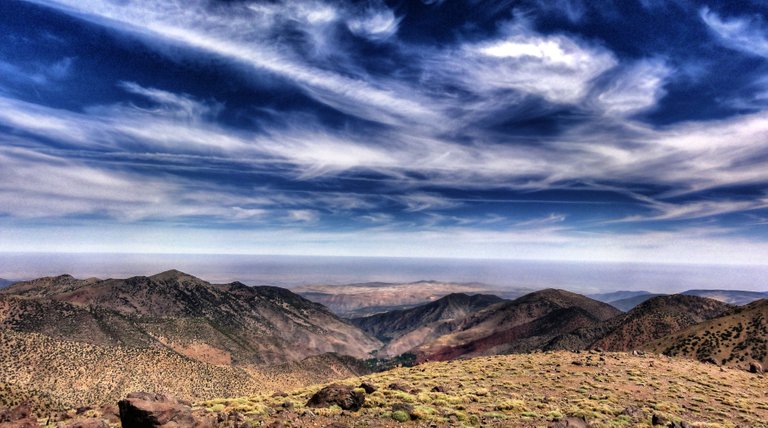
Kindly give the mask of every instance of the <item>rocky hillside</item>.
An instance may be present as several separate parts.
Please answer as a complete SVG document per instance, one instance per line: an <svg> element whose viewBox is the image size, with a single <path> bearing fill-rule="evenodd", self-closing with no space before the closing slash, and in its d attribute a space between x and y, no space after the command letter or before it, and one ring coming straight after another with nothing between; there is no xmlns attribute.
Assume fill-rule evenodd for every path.
<svg viewBox="0 0 768 428"><path fill-rule="evenodd" d="M620 311L607 304L593 300L584 296L562 290L547 289L525 295L515 300L492 305L462 320L453 331L412 350L420 360L445 360L462 357L532 351L540 348L555 337L568 333L580 328L597 326L602 322L619 315Z"/></svg>
<svg viewBox="0 0 768 428"><path fill-rule="evenodd" d="M150 349L119 346L102 346L54 339L40 334L15 332L7 329L0 329L0 408L30 401L35 410L41 412L59 411L89 405L113 404L120 398L133 391L149 391L170 394L186 400L205 400L214 398L253 394L257 392L300 387L316 383L363 374L369 372L355 359L329 354L311 357L302 361L256 369L210 364L191 359L165 348Z"/></svg>
<svg viewBox="0 0 768 428"><path fill-rule="evenodd" d="M565 350L602 349L612 351L629 351L643 348L647 343L701 322L721 315L732 308L732 306L710 299L693 296L677 295L663 295L649 299L626 313L617 316L596 325L578 329L555 338L544 346L544 350Z"/></svg>
<svg viewBox="0 0 768 428"><path fill-rule="evenodd" d="M763 299L735 309L724 315L690 327L684 330L648 344L645 348L668 355L692 358L702 361L745 369L749 369L750 363L757 362L763 367L768 367L768 299Z"/></svg>
<svg viewBox="0 0 768 428"><path fill-rule="evenodd" d="M239 283L215 285L177 271L169 271L149 277L140 276L126 279L78 280L68 276L53 277L18 283L0 292L0 325L17 331L42 333L60 339L80 341L98 345L169 348L184 356L213 364L269 365L301 360L310 356L330 352L362 358L380 347L380 343L332 313L323 306L307 300L287 290L274 287L249 287Z"/></svg>
<svg viewBox="0 0 768 428"><path fill-rule="evenodd" d="M452 332L455 327L460 325L460 321L482 309L504 300L494 295L469 295L462 293L454 293L427 304L408 309L388 312L360 318L354 318L350 321L368 333L385 342L386 346L379 351L378 355L388 357L399 355L419 345L436 339L440 336Z"/></svg>
<svg viewBox="0 0 768 428"><path fill-rule="evenodd" d="M644 302L625 314L612 321L612 327L609 332L591 344L590 347L614 351L628 351L640 348L649 342L684 329L688 327L721 315L733 307L715 300L695 296L677 295L655 297Z"/></svg>
<svg viewBox="0 0 768 428"><path fill-rule="evenodd" d="M358 318L389 311L406 309L429 303L453 293L478 294L491 294L507 298L518 297L531 290L515 289L499 289L482 283L449 283L433 281L421 281L412 283L383 283L379 282L339 285L311 285L299 287L292 290L306 298L324 305L340 316L347 318Z"/></svg>
<svg viewBox="0 0 768 428"><path fill-rule="evenodd" d="M367 426L386 427L409 426L434 427L478 426L493 427L633 427L669 426L682 427L768 427L768 404L764 396L768 387L768 378L739 370L722 369L694 361L661 356L618 353L584 353L554 352L548 353L520 354L428 363L411 368L400 368L359 378L351 378L331 385L317 385L289 392L284 395L261 394L234 400L214 400L203 403L205 407L221 414L239 414L265 425L279 423L284 426Z"/></svg>

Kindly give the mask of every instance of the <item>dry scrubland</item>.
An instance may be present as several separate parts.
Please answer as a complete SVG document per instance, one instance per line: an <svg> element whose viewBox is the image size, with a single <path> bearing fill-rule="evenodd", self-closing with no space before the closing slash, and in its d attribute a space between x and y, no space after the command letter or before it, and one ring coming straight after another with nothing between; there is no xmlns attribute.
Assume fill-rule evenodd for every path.
<svg viewBox="0 0 768 428"><path fill-rule="evenodd" d="M321 385L296 390L284 396L269 393L236 399L221 399L204 402L200 405L216 412L242 412L255 427L279 420L287 426L309 427L338 422L351 426L400 426L405 414L392 411L392 406L401 403L410 404L417 419L406 424L421 426L487 426L546 427L555 420L570 416L583 416L594 427L624 427L651 426L652 415L662 416L671 421L684 421L695 427L768 427L768 377L688 360L656 355L635 355L623 353L585 353L553 352L489 357L431 363L345 380L337 383L358 387L365 380L379 388L367 396L363 408L357 412L343 411L339 408L313 409L304 406ZM401 385L405 391L388 389L392 383ZM432 392L434 387L442 387L446 392Z"/></svg>
<svg viewBox="0 0 768 428"><path fill-rule="evenodd" d="M354 370L352 359L327 355L312 357L303 361L265 368L258 370L202 363L162 348L146 349L94 345L58 340L36 333L20 333L0 328L0 409L29 401L37 412L60 411L87 405L113 404L130 392L137 391L163 392L190 401L247 395L260 391L271 391L282 388L296 388L337 378L349 377L362 371Z"/></svg>

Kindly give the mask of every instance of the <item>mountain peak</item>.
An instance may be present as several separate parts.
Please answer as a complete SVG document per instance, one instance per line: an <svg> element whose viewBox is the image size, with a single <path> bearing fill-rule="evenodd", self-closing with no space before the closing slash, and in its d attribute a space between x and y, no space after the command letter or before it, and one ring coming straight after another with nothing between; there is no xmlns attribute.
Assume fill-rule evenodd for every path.
<svg viewBox="0 0 768 428"><path fill-rule="evenodd" d="M163 281L183 279L190 279L188 278L196 279L200 279L188 274L175 269L171 269L151 276L149 278L156 281Z"/></svg>

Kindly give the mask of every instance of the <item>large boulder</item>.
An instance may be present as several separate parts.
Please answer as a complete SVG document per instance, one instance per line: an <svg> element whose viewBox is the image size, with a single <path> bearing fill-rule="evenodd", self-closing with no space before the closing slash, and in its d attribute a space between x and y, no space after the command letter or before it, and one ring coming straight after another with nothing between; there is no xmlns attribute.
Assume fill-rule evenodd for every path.
<svg viewBox="0 0 768 428"><path fill-rule="evenodd" d="M362 391L356 390L350 386L334 384L325 387L312 396L307 403L307 407L319 408L337 405L344 410L356 411L361 408L365 400L365 395Z"/></svg>
<svg viewBox="0 0 768 428"><path fill-rule="evenodd" d="M153 428L157 427L172 428L199 428L212 426L212 421L206 418L196 417L188 403L180 401L172 397L161 394L141 392L129 393L127 398L118 402L119 411L122 428Z"/></svg>

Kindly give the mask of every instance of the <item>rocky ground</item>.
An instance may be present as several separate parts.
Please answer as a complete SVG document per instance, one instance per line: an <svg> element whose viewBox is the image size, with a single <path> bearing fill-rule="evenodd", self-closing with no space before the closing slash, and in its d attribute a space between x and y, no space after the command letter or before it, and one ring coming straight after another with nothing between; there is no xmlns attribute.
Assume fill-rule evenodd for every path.
<svg viewBox="0 0 768 428"><path fill-rule="evenodd" d="M320 385L281 394L265 394L232 400L215 400L201 403L202 407L225 414L234 412L257 425L321 427L336 423L340 426L398 426L404 423L413 426L501 426L524 427L577 426L610 427L660 426L719 427L768 427L768 379L764 375L663 356L625 353L581 353L555 352L489 357L425 364L347 380L336 384L353 388L341 396L355 403L355 393L363 397L360 407L335 404L328 407L314 407L311 398L324 387ZM364 382L377 390L368 392L360 387Z"/></svg>
<svg viewBox="0 0 768 428"><path fill-rule="evenodd" d="M213 400L192 404L156 394L131 394L117 405L92 408L86 407L49 415L28 416L29 409L9 409L0 413L0 428L42 426L70 428L120 426L120 416L124 427L328 427L455 427L493 426L518 427L768 427L768 380L758 367L756 373L660 355L592 352L556 352L487 357L424 364L285 392L269 392L247 397Z"/></svg>

